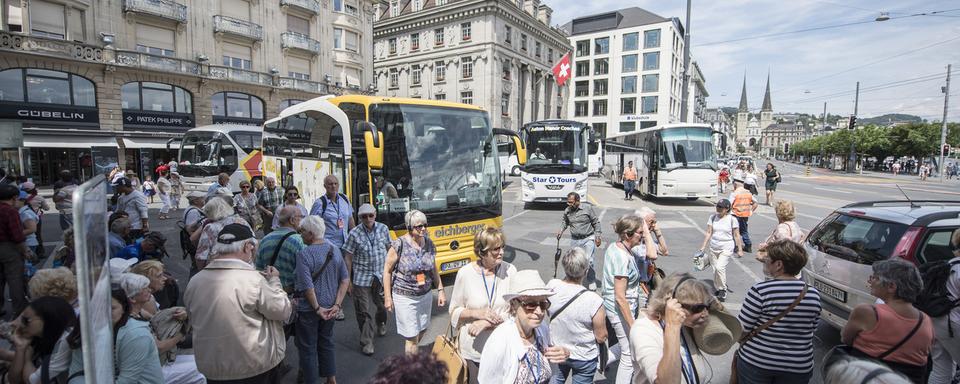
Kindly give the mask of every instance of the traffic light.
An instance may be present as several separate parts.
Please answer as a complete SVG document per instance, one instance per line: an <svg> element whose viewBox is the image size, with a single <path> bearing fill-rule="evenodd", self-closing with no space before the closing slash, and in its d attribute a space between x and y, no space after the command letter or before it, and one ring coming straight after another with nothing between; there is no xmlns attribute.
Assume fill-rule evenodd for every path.
<svg viewBox="0 0 960 384"><path fill-rule="evenodd" d="M855 115L851 115L849 118L849 119L848 129L855 129L856 122L857 118Z"/></svg>
<svg viewBox="0 0 960 384"><path fill-rule="evenodd" d="M950 145L948 144L944 144L942 148L942 155L945 156L949 156L950 149Z"/></svg>

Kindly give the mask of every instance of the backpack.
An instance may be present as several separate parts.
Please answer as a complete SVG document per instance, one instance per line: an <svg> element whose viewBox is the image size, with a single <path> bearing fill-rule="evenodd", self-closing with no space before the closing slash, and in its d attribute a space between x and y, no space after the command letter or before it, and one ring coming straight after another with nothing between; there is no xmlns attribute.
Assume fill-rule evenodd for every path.
<svg viewBox="0 0 960 384"><path fill-rule="evenodd" d="M328 202L328 198L325 195L320 198L322 204L322 208L320 213L318 215L322 217L326 210ZM338 193L339 197L349 202L349 201L346 196L342 193Z"/></svg>
<svg viewBox="0 0 960 384"><path fill-rule="evenodd" d="M960 299L951 299L947 287L947 282L952 276L951 271L952 267L960 262L960 257L948 260L942 260L921 265L919 269L923 282L923 289L918 297L914 306L931 317L939 317L950 313L952 309L960 306Z"/></svg>

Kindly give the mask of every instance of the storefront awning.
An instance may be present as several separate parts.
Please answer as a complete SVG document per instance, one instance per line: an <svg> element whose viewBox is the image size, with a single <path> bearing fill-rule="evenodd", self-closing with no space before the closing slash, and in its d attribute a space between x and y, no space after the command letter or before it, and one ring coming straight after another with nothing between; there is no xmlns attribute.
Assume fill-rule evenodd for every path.
<svg viewBox="0 0 960 384"><path fill-rule="evenodd" d="M103 136L40 136L28 134L24 136L24 148L79 148L106 147L117 148L118 144L115 138Z"/></svg>
<svg viewBox="0 0 960 384"><path fill-rule="evenodd" d="M124 137L123 140L125 148L129 149L134 148L145 148L166 149L169 137L159 137L155 138L151 137ZM178 145L175 142L174 145ZM171 148L177 148L176 146Z"/></svg>

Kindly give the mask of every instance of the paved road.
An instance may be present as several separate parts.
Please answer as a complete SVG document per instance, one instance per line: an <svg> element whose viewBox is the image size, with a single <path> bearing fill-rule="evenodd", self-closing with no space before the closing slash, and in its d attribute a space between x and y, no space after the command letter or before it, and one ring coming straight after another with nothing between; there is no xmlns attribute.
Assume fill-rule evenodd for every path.
<svg viewBox="0 0 960 384"><path fill-rule="evenodd" d="M960 190L956 181L940 184L932 181L921 182L915 177L896 177L886 174L847 175L814 168L809 176L805 175L805 166L779 163L784 179L775 198L792 199L798 208L797 222L807 231L836 208L851 202L872 199L902 199L897 183L911 199L960 199ZM689 272L712 284L711 270L697 272L692 268L691 257L702 241L706 221L713 208L714 201L660 200L623 200L621 191L594 178L587 200L596 205L604 230L604 248L616 238L611 225L618 217L645 205L655 210L669 246L671 255L657 262L667 272ZM546 280L553 275L553 257L556 244L555 236L563 206L525 206L520 199L518 178L510 177L511 183L504 192L503 219L509 243L504 259L520 269L537 269ZM392 317L388 323L388 335L376 341L376 354L368 357L360 353L352 299L345 300L346 320L337 324L335 330L338 376L343 383L364 383L374 374L377 364L388 356L402 353L403 341L396 333ZM734 259L728 268L728 283L731 289L725 306L734 313L738 311L748 288L762 278L762 266L749 254L741 259ZM186 286L188 263L182 259L174 220L152 220L153 229L166 233L169 239L168 248L171 258L165 261L182 286ZM778 223L771 207L762 206L750 221L751 236L759 243ZM815 357L818 362L824 352L839 342L838 331L823 323L817 331ZM421 348L428 348L436 336L446 331L449 318L445 308L434 308L432 324ZM714 382L727 382L729 375L729 363L732 353L710 359ZM51 246L60 235L54 214L45 217L45 239ZM288 346L287 362L297 365L296 348L291 341ZM452 275L445 278L449 298L453 280ZM616 370L614 366L608 370L607 382L612 382ZM289 374L283 383L295 383L296 374ZM818 371L811 382L820 383ZM569 244L566 239L559 244L565 249Z"/></svg>

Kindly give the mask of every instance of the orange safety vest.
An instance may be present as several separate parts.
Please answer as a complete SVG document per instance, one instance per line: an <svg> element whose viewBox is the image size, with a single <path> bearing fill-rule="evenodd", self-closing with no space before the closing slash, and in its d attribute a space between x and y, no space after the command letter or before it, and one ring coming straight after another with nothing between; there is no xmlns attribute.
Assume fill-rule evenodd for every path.
<svg viewBox="0 0 960 384"><path fill-rule="evenodd" d="M736 194L732 203L732 215L739 217L750 217L753 211L752 206L752 202L753 198L752 194L748 191L745 190L740 193Z"/></svg>
<svg viewBox="0 0 960 384"><path fill-rule="evenodd" d="M635 181L637 180L637 174L635 168L630 167L626 167L624 171L623 176L624 180L628 180Z"/></svg>

